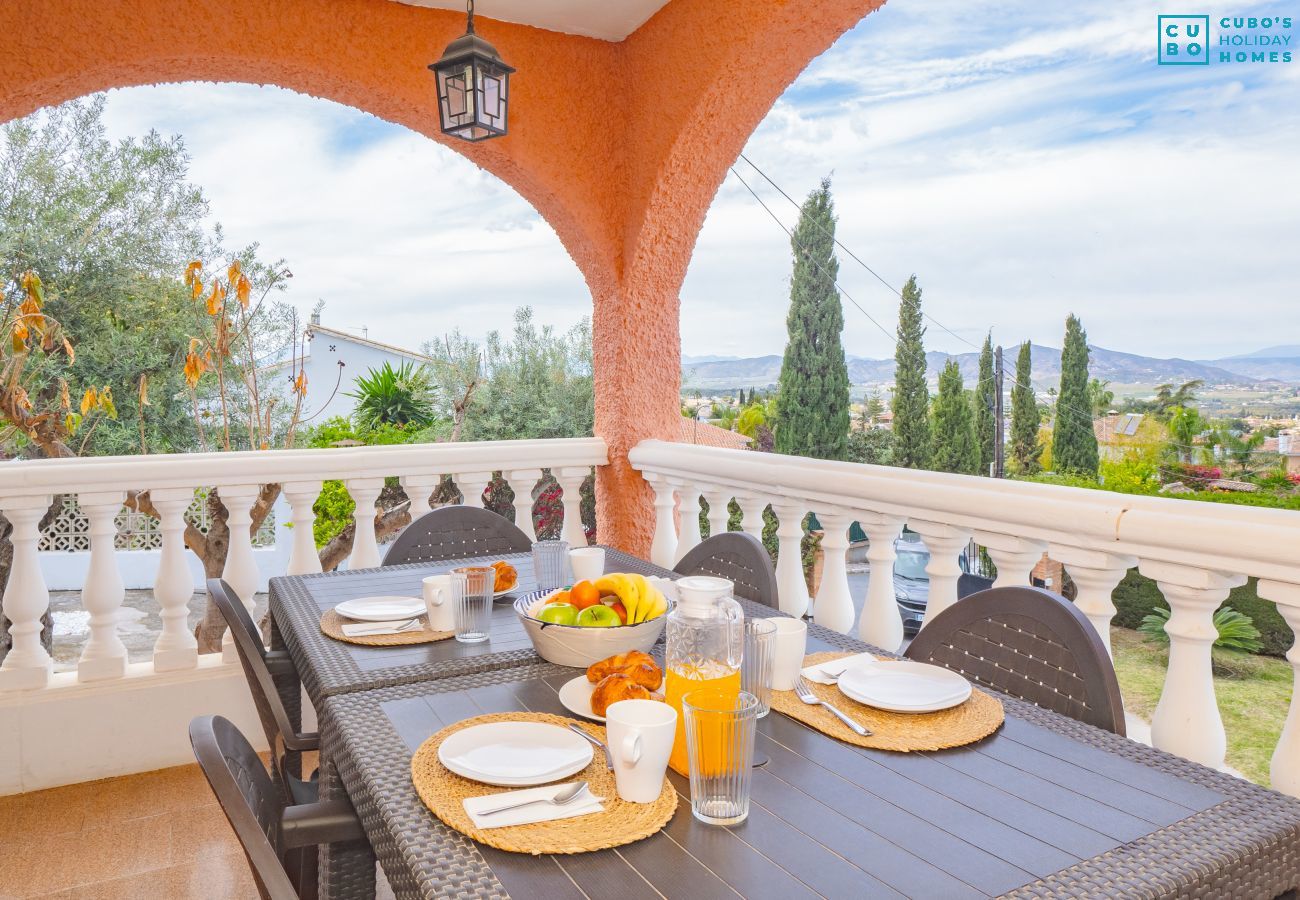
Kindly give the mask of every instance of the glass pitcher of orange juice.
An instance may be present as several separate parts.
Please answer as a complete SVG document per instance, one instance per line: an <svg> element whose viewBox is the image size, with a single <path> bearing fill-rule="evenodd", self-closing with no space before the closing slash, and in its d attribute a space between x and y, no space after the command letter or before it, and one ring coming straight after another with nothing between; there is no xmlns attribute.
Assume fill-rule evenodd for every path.
<svg viewBox="0 0 1300 900"><path fill-rule="evenodd" d="M743 609L732 597L734 586L729 580L708 576L689 576L676 580L677 604L667 618L665 659L666 681L665 690L666 700L678 713L676 736L669 764L679 774L688 775L689 767L682 699L687 694L703 689L717 691L734 700L741 688L741 669L743 649Z"/></svg>

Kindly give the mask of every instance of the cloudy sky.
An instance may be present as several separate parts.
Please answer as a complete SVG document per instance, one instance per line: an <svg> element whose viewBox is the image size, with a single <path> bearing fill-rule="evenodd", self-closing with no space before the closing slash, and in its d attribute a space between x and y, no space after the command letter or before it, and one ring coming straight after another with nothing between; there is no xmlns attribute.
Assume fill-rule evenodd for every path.
<svg viewBox="0 0 1300 900"><path fill-rule="evenodd" d="M1067 312L1080 314L1094 344L1146 355L1212 358L1297 340L1300 329L1295 253L1300 241L1300 93L1300 46L1293 63L1160 67L1155 64L1156 13L1185 12L1156 3L1085 0L1067 5L1015 0L890 0L811 65L771 111L744 154L797 200L827 174L833 179L841 240L894 287L916 272L930 316L929 347L961 353L990 330L1007 345L1025 339L1057 346ZM476 335L520 304L532 304L541 319L565 327L591 311L586 286L549 226L509 188L443 147L359 111L277 89L235 85L179 85L122 90L111 93L107 120L113 136L137 135L150 128L183 135L193 157L192 171L234 246L260 240L266 256L285 258L295 274L290 297L304 310L324 298L326 325L369 330L371 337L412 347L455 326ZM734 176L728 176L707 218L682 294L682 351L693 356L779 354L784 346L789 266L789 240ZM898 298L855 262L841 258L841 287L892 331ZM853 356L891 356L890 341L847 301L845 347ZM455 266L456 252L489 231L504 263L470 281ZM735 169L788 225L797 211L748 166L739 160ZM1215 0L1211 14L1258 14L1258 4ZM1279 13L1300 17L1300 4L1292 0Z"/></svg>

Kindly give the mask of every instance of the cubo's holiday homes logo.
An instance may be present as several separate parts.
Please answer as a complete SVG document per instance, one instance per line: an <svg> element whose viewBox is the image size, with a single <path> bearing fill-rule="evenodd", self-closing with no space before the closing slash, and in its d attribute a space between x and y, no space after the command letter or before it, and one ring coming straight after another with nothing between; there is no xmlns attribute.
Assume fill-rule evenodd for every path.
<svg viewBox="0 0 1300 900"><path fill-rule="evenodd" d="M1290 63L1292 59L1292 18L1272 16L1225 16L1213 20L1215 35L1211 36L1212 17L1208 15L1158 15L1158 64L1172 66L1208 66L1213 61L1219 64L1242 63Z"/></svg>

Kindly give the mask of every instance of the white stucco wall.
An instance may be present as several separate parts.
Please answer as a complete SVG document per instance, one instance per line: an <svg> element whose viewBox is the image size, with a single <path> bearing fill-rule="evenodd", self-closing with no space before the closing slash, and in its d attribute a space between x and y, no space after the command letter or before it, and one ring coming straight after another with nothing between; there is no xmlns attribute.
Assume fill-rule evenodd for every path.
<svg viewBox="0 0 1300 900"><path fill-rule="evenodd" d="M424 362L418 354L376 346L364 340L338 334L331 330L311 328L309 332L308 357L304 368L307 376L307 395L304 404L304 418L314 425L334 416L349 416L355 407L355 400L346 394L355 391L355 381L370 370L379 368L386 362L396 367L406 362Z"/></svg>

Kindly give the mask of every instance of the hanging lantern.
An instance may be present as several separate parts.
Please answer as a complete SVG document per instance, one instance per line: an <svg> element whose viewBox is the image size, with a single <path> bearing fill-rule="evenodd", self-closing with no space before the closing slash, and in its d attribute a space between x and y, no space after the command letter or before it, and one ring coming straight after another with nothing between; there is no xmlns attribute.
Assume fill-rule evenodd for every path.
<svg viewBox="0 0 1300 900"><path fill-rule="evenodd" d="M477 141L507 135L508 76L516 70L501 59L494 47L474 33L474 0L467 0L467 32L447 46L441 58L428 67L436 73L441 128L444 133L469 141Z"/></svg>

